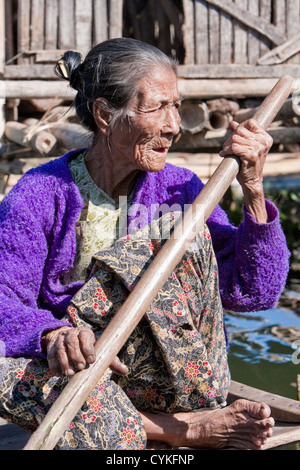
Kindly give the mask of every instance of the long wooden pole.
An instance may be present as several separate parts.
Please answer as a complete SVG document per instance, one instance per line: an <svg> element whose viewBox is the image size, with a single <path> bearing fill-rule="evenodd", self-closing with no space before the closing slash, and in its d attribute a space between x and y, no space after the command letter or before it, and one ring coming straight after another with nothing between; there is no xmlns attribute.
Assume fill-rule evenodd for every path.
<svg viewBox="0 0 300 470"><path fill-rule="evenodd" d="M187 249L238 173L239 167L238 157L232 156L223 160L192 205L184 215L180 224L176 226L170 237L159 252L132 292L97 341L95 346L96 352L96 361L89 368L79 372L71 379L51 408L38 428L30 438L23 450L48 450L53 448L87 398L143 316L145 312L181 259ZM284 76L278 82L259 108L254 117L266 130L289 95L293 81L292 77Z"/></svg>

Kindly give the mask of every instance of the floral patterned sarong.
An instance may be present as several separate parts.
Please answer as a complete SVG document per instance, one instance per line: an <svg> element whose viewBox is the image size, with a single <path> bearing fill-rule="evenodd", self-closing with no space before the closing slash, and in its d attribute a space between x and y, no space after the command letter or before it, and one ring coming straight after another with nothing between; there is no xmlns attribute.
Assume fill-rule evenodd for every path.
<svg viewBox="0 0 300 470"><path fill-rule="evenodd" d="M60 440L57 447L64 449L143 449L146 445L146 437L139 411L172 413L199 409L205 407L213 408L225 405L230 379L227 361L222 309L218 285L217 266L208 229L204 227L169 278L118 355L129 367L129 374L125 377L113 374L108 370ZM158 221L154 231L160 236L149 237L148 228L116 241L113 246L95 255L89 271L89 278L83 288L72 299L66 317L74 326L89 326L98 337L133 288L164 242L166 233L170 223L169 214ZM3 358L0 362L0 416L32 431L38 426L47 411L69 379L53 377L47 367L47 362L39 359Z"/></svg>

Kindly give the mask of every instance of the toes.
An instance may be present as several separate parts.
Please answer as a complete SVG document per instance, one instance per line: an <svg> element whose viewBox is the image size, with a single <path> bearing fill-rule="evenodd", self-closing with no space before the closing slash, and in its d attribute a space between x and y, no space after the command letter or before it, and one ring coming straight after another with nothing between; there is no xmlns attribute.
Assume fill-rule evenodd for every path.
<svg viewBox="0 0 300 470"><path fill-rule="evenodd" d="M260 403L260 409L259 414L260 412L260 418L264 419L265 418L269 418L271 415L271 411L270 407L266 404L264 403Z"/></svg>
<svg viewBox="0 0 300 470"><path fill-rule="evenodd" d="M270 430L275 426L275 422L273 418L271 416L270 418L262 420L257 420L255 424L260 430L262 432Z"/></svg>
<svg viewBox="0 0 300 470"><path fill-rule="evenodd" d="M269 418L271 414L271 410L270 410L269 406L264 403L254 402L248 400L240 399L233 403L236 407L237 411L248 412L249 415L253 418L263 420Z"/></svg>

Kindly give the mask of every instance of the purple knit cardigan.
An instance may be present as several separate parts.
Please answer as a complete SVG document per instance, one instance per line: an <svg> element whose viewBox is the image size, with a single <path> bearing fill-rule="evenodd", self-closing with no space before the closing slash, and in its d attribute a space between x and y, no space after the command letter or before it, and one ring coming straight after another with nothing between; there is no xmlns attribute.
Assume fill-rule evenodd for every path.
<svg viewBox="0 0 300 470"><path fill-rule="evenodd" d="M68 159L78 155L78 149L26 173L3 200L0 206L0 343L7 356L23 356L44 357L41 348L41 335L46 331L57 328L65 324L61 319L72 297L82 285L81 281L66 286L62 281L63 274L73 265L76 251L75 224L84 205L80 193L72 178L68 165ZM220 290L224 308L237 311L250 311L271 308L276 302L285 284L289 265L289 253L279 221L277 208L270 202L266 201L269 220L268 224L257 224L251 215L245 210L243 223L237 228L233 227L222 209L217 207L208 221L220 272ZM193 201L203 186L198 177L190 171L167 164L164 170L157 173L141 173L135 188L133 204L149 208L155 204L179 204L182 208ZM129 216L129 228L138 221L142 227L154 216L143 212Z"/></svg>

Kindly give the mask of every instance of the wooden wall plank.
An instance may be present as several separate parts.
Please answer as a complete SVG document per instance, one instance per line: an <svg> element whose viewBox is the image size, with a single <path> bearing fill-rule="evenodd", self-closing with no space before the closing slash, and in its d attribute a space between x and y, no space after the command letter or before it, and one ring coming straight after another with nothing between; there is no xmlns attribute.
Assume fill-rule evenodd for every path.
<svg viewBox="0 0 300 470"><path fill-rule="evenodd" d="M195 44L194 29L195 25L194 18L194 0L183 0L184 21L183 30L183 38L186 55L185 53L185 64L191 64L195 63ZM202 1L198 3L203 3Z"/></svg>
<svg viewBox="0 0 300 470"><path fill-rule="evenodd" d="M258 33L254 31L249 29L248 36L248 63L251 64L256 64L257 61L260 55L260 37ZM259 0L248 0L248 10L259 18L260 8L260 4Z"/></svg>
<svg viewBox="0 0 300 470"><path fill-rule="evenodd" d="M58 29L58 48L66 50L75 48L75 9L74 0L59 0L58 8L59 12L58 16L59 20Z"/></svg>
<svg viewBox="0 0 300 470"><path fill-rule="evenodd" d="M92 4L92 0L84 0L84 2L81 0L75 0L75 46L82 54L84 56L88 53L92 46L92 17L93 13Z"/></svg>
<svg viewBox="0 0 300 470"><path fill-rule="evenodd" d="M219 40L220 32L219 28L220 18L220 14L217 8L213 6L209 6L209 64L215 64L219 63L220 59L220 44Z"/></svg>
<svg viewBox="0 0 300 470"><path fill-rule="evenodd" d="M286 33L286 0L273 0L273 11L274 23L279 31L285 35Z"/></svg>
<svg viewBox="0 0 300 470"><path fill-rule="evenodd" d="M1 13L3 10L3 17L1 17L0 34L1 38L0 39L0 47L1 51L0 54L5 55L0 57L0 63L2 60L4 65L5 60L8 60L15 56L14 45L14 21L15 11L13 11L14 7L12 0L1 0Z"/></svg>
<svg viewBox="0 0 300 470"><path fill-rule="evenodd" d="M248 35L247 28L240 22L236 20L234 23L234 49L233 53L234 59L234 63L240 64L244 64L248 63ZM248 5L247 0L234 0L234 2L240 9L246 10Z"/></svg>
<svg viewBox="0 0 300 470"><path fill-rule="evenodd" d="M300 0L286 0L286 12L287 38L290 39L300 33ZM298 54L289 59L288 63L292 63L299 64L299 59L300 55Z"/></svg>
<svg viewBox="0 0 300 470"><path fill-rule="evenodd" d="M271 23L272 7L272 0L260 0L260 17L265 18L265 21L266 20ZM271 41L261 36L260 40L260 56L261 56L267 53L271 48Z"/></svg>
<svg viewBox="0 0 300 470"><path fill-rule="evenodd" d="M195 6L195 61L196 64L209 64L209 43L208 39L209 35L208 33L209 29L208 14L208 6L206 2L199 0L201 1L196 1ZM192 15L192 11L188 14Z"/></svg>
<svg viewBox="0 0 300 470"><path fill-rule="evenodd" d="M123 0L110 0L109 7L109 38L117 38L122 36L123 28Z"/></svg>
<svg viewBox="0 0 300 470"><path fill-rule="evenodd" d="M19 0L18 2L17 23L18 21L17 40L17 53L25 52L30 50L30 0ZM20 56L18 59L18 63L23 64L29 63L29 58Z"/></svg>
<svg viewBox="0 0 300 470"><path fill-rule="evenodd" d="M58 48L57 40L58 30L58 0L45 0L45 50L53 50Z"/></svg>
<svg viewBox="0 0 300 470"><path fill-rule="evenodd" d="M30 48L31 50L42 49L44 48L44 24L45 4L44 0L31 0L31 23L30 27L31 35Z"/></svg>
<svg viewBox="0 0 300 470"><path fill-rule="evenodd" d="M108 21L107 2L102 0L94 0L93 13L93 45L98 44L108 39Z"/></svg>
<svg viewBox="0 0 300 470"><path fill-rule="evenodd" d="M220 64L231 64L233 60L232 48L233 34L232 18L226 13L220 12Z"/></svg>

